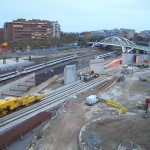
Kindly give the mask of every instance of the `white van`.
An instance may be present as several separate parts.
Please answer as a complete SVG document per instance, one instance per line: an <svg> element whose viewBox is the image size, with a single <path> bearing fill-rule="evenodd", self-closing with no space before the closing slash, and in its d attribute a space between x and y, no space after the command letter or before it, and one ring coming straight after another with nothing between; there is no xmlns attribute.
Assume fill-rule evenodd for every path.
<svg viewBox="0 0 150 150"><path fill-rule="evenodd" d="M85 104L89 105L93 105L97 103L98 101L98 97L95 95L91 95L87 97L86 96Z"/></svg>

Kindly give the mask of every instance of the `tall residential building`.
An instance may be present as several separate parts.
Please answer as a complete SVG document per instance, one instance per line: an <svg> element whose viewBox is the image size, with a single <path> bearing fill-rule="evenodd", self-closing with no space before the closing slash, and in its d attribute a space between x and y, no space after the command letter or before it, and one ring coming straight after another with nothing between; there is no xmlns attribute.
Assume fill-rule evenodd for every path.
<svg viewBox="0 0 150 150"><path fill-rule="evenodd" d="M106 32L105 34L104 30L100 30L96 31L91 31L92 35L96 37L106 37Z"/></svg>
<svg viewBox="0 0 150 150"><path fill-rule="evenodd" d="M58 37L59 39L61 31L60 26L60 25L57 21L53 21L55 22L52 22L52 37Z"/></svg>
<svg viewBox="0 0 150 150"><path fill-rule="evenodd" d="M104 30L104 31L106 35L106 37L115 36L122 36L122 31L119 29L114 29L112 30Z"/></svg>
<svg viewBox="0 0 150 150"><path fill-rule="evenodd" d="M0 28L0 43L3 42L4 42L4 29L2 28Z"/></svg>
<svg viewBox="0 0 150 150"><path fill-rule="evenodd" d="M6 22L4 25L4 37L5 41L21 41L34 39L38 40L39 39L44 39L52 37L59 37L60 35L60 26L58 22L54 21L41 20L35 19L30 20L22 19L16 19L18 20L14 20L11 22Z"/></svg>
<svg viewBox="0 0 150 150"><path fill-rule="evenodd" d="M150 37L150 30L143 30L145 31L141 31L140 34L141 37L146 37L144 38L149 37Z"/></svg>
<svg viewBox="0 0 150 150"><path fill-rule="evenodd" d="M121 29L123 33L123 36L128 39L133 39L134 38L135 30L131 29Z"/></svg>
<svg viewBox="0 0 150 150"><path fill-rule="evenodd" d="M90 39L92 37L92 33L90 32L82 32L81 34L80 32L80 37L85 37L86 39Z"/></svg>

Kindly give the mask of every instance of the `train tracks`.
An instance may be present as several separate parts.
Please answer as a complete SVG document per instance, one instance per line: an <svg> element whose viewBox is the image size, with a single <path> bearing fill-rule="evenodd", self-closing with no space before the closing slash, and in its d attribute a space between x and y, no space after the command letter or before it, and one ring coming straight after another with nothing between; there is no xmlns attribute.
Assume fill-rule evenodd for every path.
<svg viewBox="0 0 150 150"><path fill-rule="evenodd" d="M2 118L0 118L0 133L2 133L7 130L33 116L43 111L45 111L52 108L53 107L65 101L75 94L77 94L83 91L85 91L98 85L106 80L110 76L106 75L101 76L101 77L91 81L87 83L81 82L77 82L77 83L72 85L65 88L59 89L61 90L56 90L56 91L48 95L40 102L26 108L19 111L13 113L9 115Z"/></svg>
<svg viewBox="0 0 150 150"><path fill-rule="evenodd" d="M0 118L0 134L1 134L12 128L22 122L30 118L43 111L46 111L52 108L57 105L62 103L70 98L74 95L87 90L96 86L102 83L107 80L108 80L109 77L111 77L117 73L120 69L121 68L117 68L106 72L108 73L100 76L100 77L90 81L86 83L79 81L69 86L65 86L61 88L58 89L52 93L47 94L44 99L40 102L23 109L20 110L10 114L2 118ZM111 72L111 76L110 74Z"/></svg>
<svg viewBox="0 0 150 150"><path fill-rule="evenodd" d="M112 75L108 75L107 74L100 76L100 77L86 83L82 82L79 81L74 84L70 86L65 86L59 89L58 89L52 93L47 94L44 99L40 102L23 109L15 112L6 116L2 118L0 118L0 133L2 133L7 130L22 122L43 111L44 111L48 110L57 105L65 101L70 98L70 97L83 91L89 90L89 89L102 83L108 79L110 77L112 77ZM118 69L119 68L108 71L107 73L112 72L110 73L114 74L120 70Z"/></svg>
<svg viewBox="0 0 150 150"><path fill-rule="evenodd" d="M44 63L39 64L25 68L25 70L21 72L16 73L16 71L15 71L1 75L0 76L0 82L5 82L3 81L7 82L6 81L11 79L20 77L20 76L28 74L34 72L38 70L40 70L44 68L52 66L63 62L71 60L77 58L77 55L73 54L71 55L66 56L59 58L58 58L54 60L48 61Z"/></svg>

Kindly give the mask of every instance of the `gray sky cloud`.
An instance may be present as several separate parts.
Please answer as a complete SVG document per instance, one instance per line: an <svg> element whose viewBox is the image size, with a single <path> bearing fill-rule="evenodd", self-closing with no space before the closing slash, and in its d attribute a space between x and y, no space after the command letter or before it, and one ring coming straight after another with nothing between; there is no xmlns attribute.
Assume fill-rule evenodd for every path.
<svg viewBox="0 0 150 150"><path fill-rule="evenodd" d="M33 19L41 19L45 20L58 21L61 25L62 31L71 32L77 32L97 30L103 29L124 28L129 28L134 29L138 31L150 29L149 25L150 23L150 10L149 12L150 4L150 0L78 0L74 1L66 0L12 0L4 0L1 2L1 6L0 21L0 27L3 27L4 22L8 22L18 18Z"/></svg>

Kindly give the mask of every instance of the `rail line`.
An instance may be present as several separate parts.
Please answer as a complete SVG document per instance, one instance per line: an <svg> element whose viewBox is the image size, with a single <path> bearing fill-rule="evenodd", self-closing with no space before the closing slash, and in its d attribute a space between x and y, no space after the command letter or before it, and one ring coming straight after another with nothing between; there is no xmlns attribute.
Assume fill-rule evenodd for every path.
<svg viewBox="0 0 150 150"><path fill-rule="evenodd" d="M43 100L39 103L35 103L35 104L30 106L26 108L21 110L23 112L27 111L34 108L35 107L37 107L35 106L42 103L46 103L44 102L49 98L53 97L54 95L54 98L56 94L57 95L61 94L61 93L66 91L71 89L69 88L71 87L72 89L77 87L77 89L80 85L82 86L86 83L82 82L79 82L79 81L77 82L76 83L71 85L71 86L69 85L65 86L55 90L55 91L45 95L45 99L44 97ZM119 68L115 69L112 70L106 72L108 73L111 72L112 74L115 73L121 69ZM21 113L19 112L15 112L11 114L14 114L14 116L10 115L10 118L17 116ZM8 119L9 115L8 115L2 118L0 118L0 122L5 120L2 119L7 117L8 120L9 118ZM108 75L104 74L105 75L101 75L100 79L106 76L108 77L112 75ZM93 80L96 81L96 80L97 79Z"/></svg>
<svg viewBox="0 0 150 150"><path fill-rule="evenodd" d="M71 55L55 59L55 60L48 61L44 63L39 64L25 68L25 71L19 72L21 73L16 73L15 71L0 75L0 82L5 81L9 79L14 78L23 74L25 74L33 72L37 70L43 69L43 68L51 66L65 61L77 58L77 55L75 54L71 54ZM110 52L105 54L99 55L97 56L100 58L104 58L108 56L110 56L116 52L114 51L115 52Z"/></svg>
<svg viewBox="0 0 150 150"><path fill-rule="evenodd" d="M10 113L9 119L6 115L5 119L1 120L0 127L0 132L2 132L4 130L11 128L21 122L43 111L45 111L58 104L63 102L70 96L81 92L93 87L94 86L96 86L101 83L105 81L109 76L105 75L104 76L97 79L91 81L87 83L80 82L80 85L78 82L77 86L76 86L72 88L71 87L66 90L63 92L60 91L58 95L51 96L51 95L45 98L46 99L42 101L36 105L26 108L18 112L13 114L12 116Z"/></svg>
<svg viewBox="0 0 150 150"><path fill-rule="evenodd" d="M52 97L66 91L66 90L70 90L70 85L68 85L63 87L62 87L58 89L57 89L54 91L45 95L45 97L42 101L41 103L45 103L43 102L48 98ZM86 83L82 82L78 82L80 81L76 82L76 83L71 85L71 88L75 88L81 85L81 86ZM115 69L112 70L107 72L107 73L111 72L112 74L115 73L121 69L119 68ZM101 75L100 79L106 76L108 77L112 75L108 75L104 74L105 75ZM26 108L27 109L30 109L28 108L32 109L36 104L32 105L30 107ZM2 118L0 118L0 121L4 120L2 119L4 118L8 116L6 116ZM17 114L17 112L15 112L15 116L16 116L20 113ZM98 79L93 80L95 81ZM24 111L25 109L23 110L21 111ZM38 102L37 104L39 104ZM8 119L10 118L6 118ZM86 84L87 86L87 83Z"/></svg>
<svg viewBox="0 0 150 150"><path fill-rule="evenodd" d="M31 109L35 108L39 105L47 103L50 99L59 97L60 96L64 94L65 93L72 92L72 90L75 90L83 86L83 88L88 85L92 83L88 82L90 83L78 82L77 83L73 85L63 89L57 91L47 95L41 102L35 103L35 104L28 107L22 110L20 110L20 111L25 112ZM104 77L105 77L105 78L109 76L103 75L100 79L100 80L102 79L103 81ZM18 115L16 111L13 117L17 116L21 113L19 112ZM99 79L95 80L97 79L94 80L93 79L94 83ZM0 119L0 121L3 120L4 117ZM11 115L10 118L13 116L10 114ZM6 115L7 121L8 119Z"/></svg>
<svg viewBox="0 0 150 150"><path fill-rule="evenodd" d="M44 68L47 67L60 63L66 61L77 58L77 55L73 54L68 56L67 56L53 60L43 63L29 67L25 68L25 71L23 71L19 73L17 73L14 71L6 74L0 75L0 82L13 78L14 78L21 75L33 72Z"/></svg>
<svg viewBox="0 0 150 150"><path fill-rule="evenodd" d="M119 68L115 69L114 69L107 72L109 74L110 72L114 75L110 75L105 74L100 76L100 77L90 81L86 83L82 82L77 82L74 84L70 86L66 86L60 89L58 89L52 93L48 94L41 102L35 104L23 109L13 113L0 119L0 133L1 135L4 131L5 132L16 125L22 122L43 111L44 111L48 110L57 105L65 101L71 96L75 94L77 94L83 91L87 90L96 86L102 83L107 80L110 76L112 77L121 69Z"/></svg>

